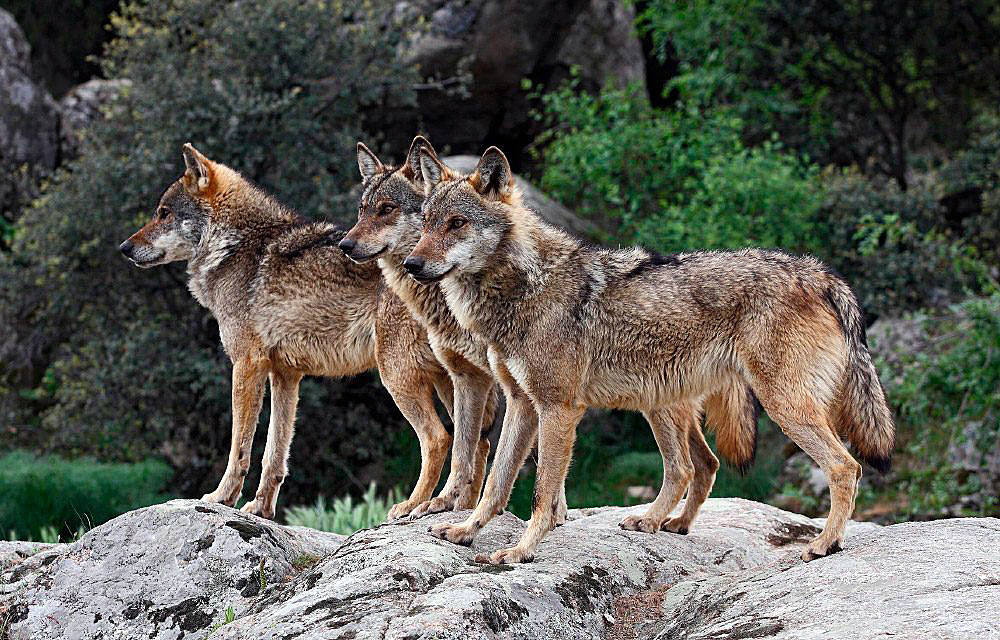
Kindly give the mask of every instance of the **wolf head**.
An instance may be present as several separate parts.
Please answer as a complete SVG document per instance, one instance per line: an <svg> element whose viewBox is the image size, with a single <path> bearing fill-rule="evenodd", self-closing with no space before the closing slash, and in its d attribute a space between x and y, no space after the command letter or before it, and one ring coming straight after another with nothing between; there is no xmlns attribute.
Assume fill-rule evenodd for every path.
<svg viewBox="0 0 1000 640"><path fill-rule="evenodd" d="M233 171L221 165L213 162L200 153L190 143L183 146L183 155L186 167L185 173L168 188L161 197L151 220L144 226L120 245L119 250L136 265L145 268L191 258L202 237L205 227L212 214L212 201L219 189L219 183Z"/></svg>
<svg viewBox="0 0 1000 640"><path fill-rule="evenodd" d="M424 137L416 136L413 140L404 163L398 167L384 165L365 145L359 142L357 148L358 162L363 182L363 191L360 201L357 222L338 245L354 262L365 262L386 254L399 254L400 259L406 256L419 237L422 224L421 208L424 198L424 185L419 163L419 155L422 149L437 160L434 149Z"/></svg>
<svg viewBox="0 0 1000 640"><path fill-rule="evenodd" d="M422 284L437 281L450 274L477 273L483 269L512 226L512 217L520 206L520 199L508 161L498 148L490 147L482 156L475 171L467 176L459 176L447 170L433 154L420 151L420 164L425 191L422 236L403 264L412 277Z"/></svg>

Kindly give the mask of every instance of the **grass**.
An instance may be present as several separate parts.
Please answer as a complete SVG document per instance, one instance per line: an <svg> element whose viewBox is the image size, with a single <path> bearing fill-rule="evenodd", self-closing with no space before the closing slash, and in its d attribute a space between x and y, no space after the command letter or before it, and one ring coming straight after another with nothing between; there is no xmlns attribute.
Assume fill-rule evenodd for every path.
<svg viewBox="0 0 1000 640"><path fill-rule="evenodd" d="M288 507L285 513L286 524L306 527L322 531L348 535L358 530L375 526L384 522L391 506L400 500L399 492L393 489L384 497L378 495L376 486L373 482L357 503L350 495L335 499L329 503L321 495L313 505Z"/></svg>
<svg viewBox="0 0 1000 640"><path fill-rule="evenodd" d="M13 539L51 542L74 539L87 530L130 510L162 502L170 498L163 491L173 472L164 462L152 460L134 464L116 463L100 463L87 458L70 460L52 456L38 456L25 452L13 452L0 457L0 530Z"/></svg>

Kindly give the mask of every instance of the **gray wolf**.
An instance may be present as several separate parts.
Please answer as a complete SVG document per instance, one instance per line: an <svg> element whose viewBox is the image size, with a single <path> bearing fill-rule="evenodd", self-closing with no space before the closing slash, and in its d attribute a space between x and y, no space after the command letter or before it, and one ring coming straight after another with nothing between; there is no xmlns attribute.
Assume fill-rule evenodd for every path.
<svg viewBox="0 0 1000 640"><path fill-rule="evenodd" d="M381 284L382 276L375 265L359 265L348 260L336 246L343 234L328 223L306 221L227 166L210 160L189 144L183 147L186 172L164 192L151 220L119 246L123 255L142 268L186 260L190 291L217 319L223 346L232 362L232 440L225 472L217 488L202 499L233 506L242 492L266 381L270 382L271 410L260 483L255 496L241 510L273 519L279 490L288 472L287 460L293 433L299 383L303 376L351 376L378 366L384 384L419 437L422 458L420 476L408 500L394 506L391 515L405 514L430 498L439 478L451 441L434 407L435 390L448 410L452 407L451 379L431 352L424 330L410 315L401 301Z"/></svg>
<svg viewBox="0 0 1000 640"><path fill-rule="evenodd" d="M545 223L523 205L506 157L495 147L486 151L471 176L454 176L429 152L420 155L425 192L423 234L403 266L421 283L437 282L458 323L487 342L491 367L502 385L516 385L528 395L539 417L539 462L531 522L517 545L482 559L495 563L528 562L553 523L558 493L569 467L577 423L588 406L639 410L647 417L664 460L664 480L659 494L643 517L625 519L623 528L684 532L690 521L667 518L690 484L685 510L705 497L695 478L712 470L711 457L694 420L701 403L726 405L749 389L786 434L821 466L831 486L832 508L824 528L802 553L806 561L835 552L843 545L845 525L853 510L861 467L840 441L844 435L863 458L882 470L888 467L895 427L866 344L861 311L848 285L815 259L756 249L659 256L638 248L613 250L589 247ZM435 527L434 535L465 544L493 516L495 467L481 503L465 523ZM499 449L521 441L513 437L502 442Z"/></svg>

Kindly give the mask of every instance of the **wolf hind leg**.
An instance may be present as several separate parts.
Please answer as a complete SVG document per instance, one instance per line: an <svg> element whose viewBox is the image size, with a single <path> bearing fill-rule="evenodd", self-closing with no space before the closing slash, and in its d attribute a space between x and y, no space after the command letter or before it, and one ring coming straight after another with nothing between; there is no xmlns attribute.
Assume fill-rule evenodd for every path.
<svg viewBox="0 0 1000 640"><path fill-rule="evenodd" d="M694 475L689 486L687 496L681 514L664 522L662 526L663 530L684 535L688 533L702 505L710 494L720 465L719 461L710 449L696 420L688 429L688 441L690 454L694 468Z"/></svg>
<svg viewBox="0 0 1000 640"><path fill-rule="evenodd" d="M803 560L807 562L841 550L844 540L846 524L854 510L858 484L861 476L861 466L847 451L831 424L828 411L808 396L792 398L788 394L766 393L762 395L758 393L765 411L777 422L784 433L812 459L817 463L827 478L831 493L831 509L823 530L807 547L802 554Z"/></svg>
<svg viewBox="0 0 1000 640"><path fill-rule="evenodd" d="M682 402L667 407L645 412L644 415L651 427L662 458L663 466L663 481L657 497L642 516L628 516L619 525L622 529L652 533L659 531L683 495L694 475L694 468L689 451L688 430L697 428L698 411L692 403Z"/></svg>

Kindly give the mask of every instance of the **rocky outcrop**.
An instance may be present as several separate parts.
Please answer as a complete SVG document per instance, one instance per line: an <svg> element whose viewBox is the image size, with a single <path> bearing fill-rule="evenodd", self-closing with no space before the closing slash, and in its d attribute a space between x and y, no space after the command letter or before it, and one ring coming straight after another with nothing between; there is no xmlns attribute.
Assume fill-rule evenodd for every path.
<svg viewBox="0 0 1000 640"><path fill-rule="evenodd" d="M1000 600L1000 520L983 518L907 523L858 533L843 552L808 565L785 560L773 565L718 577L682 582L668 590L656 612L657 620L643 628L642 637L664 640L678 638L693 640L741 638L765 638L777 640L916 638L941 639L1000 638L1000 618L995 610Z"/></svg>
<svg viewBox="0 0 1000 640"><path fill-rule="evenodd" d="M31 548L0 546L0 559L12 554L0 578L0 636L11 640L71 638L257 639L370 638L763 638L874 638L896 629L901 637L989 637L1000 630L990 603L1000 596L1000 520L970 519L888 526L852 522L844 552L804 565L798 559L803 544L818 532L822 522L742 499L709 499L695 529L687 536L622 531L617 522L645 507L573 510L567 523L550 534L530 564L497 567L475 564L475 554L514 543L526 524L508 513L496 519L468 549L430 537L425 528L432 523L463 517L453 512L357 532L349 538L279 525L220 506L186 499L131 512L93 530L73 544Z"/></svg>
<svg viewBox="0 0 1000 640"><path fill-rule="evenodd" d="M128 79L93 79L71 89L59 102L60 120L60 139L62 155L67 159L77 156L82 136L89 125L97 119L104 117L104 113L121 94L132 85Z"/></svg>
<svg viewBox="0 0 1000 640"><path fill-rule="evenodd" d="M18 210L38 194L37 184L40 178L56 166L59 158L58 109L54 100L44 88L34 82L31 76L30 47L23 32L10 14L0 8L0 217L12 222Z"/></svg>
<svg viewBox="0 0 1000 640"><path fill-rule="evenodd" d="M596 89L609 80L620 85L644 82L645 66L640 43L633 29L634 11L628 4L613 0L548 0L518 4L509 0L406 0L396 4L395 17L412 34L403 51L403 59L416 64L428 81L418 90L419 110L397 114L395 121L387 124L389 142L394 146L405 146L417 129L428 133L432 140L447 140L455 151L474 153L482 150L483 143L496 144L510 153L518 153L539 133L529 114L532 105L522 83L525 78L551 88L568 78L572 67L579 67L578 80L585 89ZM516 169L522 159L515 155L511 157Z"/></svg>
<svg viewBox="0 0 1000 640"><path fill-rule="evenodd" d="M569 209L545 195L542 191L520 176L516 176L517 184L521 190L525 203L542 217L547 222L583 238L591 238L597 232L596 227L593 223L580 217ZM478 156L468 155L447 156L442 160L450 167L462 173L470 173L475 170L479 160Z"/></svg>

